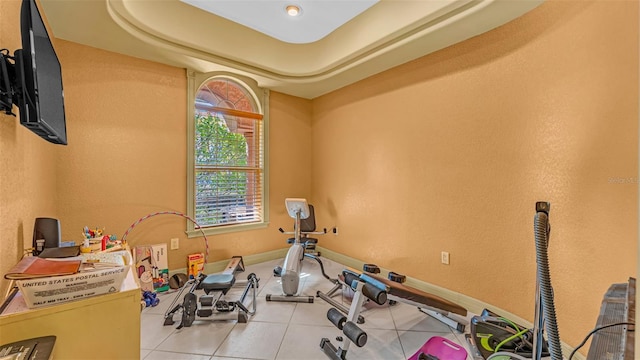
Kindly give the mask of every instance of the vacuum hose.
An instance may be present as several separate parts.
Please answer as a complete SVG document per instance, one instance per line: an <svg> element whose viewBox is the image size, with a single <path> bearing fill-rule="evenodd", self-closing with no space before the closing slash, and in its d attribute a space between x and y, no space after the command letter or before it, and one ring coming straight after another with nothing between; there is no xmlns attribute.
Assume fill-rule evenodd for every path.
<svg viewBox="0 0 640 360"><path fill-rule="evenodd" d="M542 301L542 307L546 324L549 351L552 360L562 360L563 358L556 318L553 291L551 284L548 256L548 245L549 225L547 212L543 211L538 211L535 216L534 221L534 228L536 252L537 274L537 279L539 286L540 294Z"/></svg>

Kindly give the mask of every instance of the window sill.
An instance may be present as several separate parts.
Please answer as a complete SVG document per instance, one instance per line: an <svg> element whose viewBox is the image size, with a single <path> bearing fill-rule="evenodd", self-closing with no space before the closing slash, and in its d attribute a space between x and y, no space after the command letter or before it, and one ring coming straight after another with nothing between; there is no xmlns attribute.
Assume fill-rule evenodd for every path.
<svg viewBox="0 0 640 360"><path fill-rule="evenodd" d="M188 238L201 237L203 231L207 236L212 235L216 235L235 232L248 231L260 229L267 228L269 224L268 222L263 222L261 223L257 223L241 224L226 226L217 227L205 228L200 231L199 229L187 230L186 233Z"/></svg>

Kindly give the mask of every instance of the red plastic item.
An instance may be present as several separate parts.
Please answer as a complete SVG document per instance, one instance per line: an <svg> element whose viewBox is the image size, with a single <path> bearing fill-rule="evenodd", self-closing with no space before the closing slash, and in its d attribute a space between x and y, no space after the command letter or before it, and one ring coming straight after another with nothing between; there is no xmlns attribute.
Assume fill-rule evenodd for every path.
<svg viewBox="0 0 640 360"><path fill-rule="evenodd" d="M407 360L418 360L421 354L430 355L434 356L441 360L465 360L467 356L467 351L460 345L445 338L438 336L433 336L412 356Z"/></svg>

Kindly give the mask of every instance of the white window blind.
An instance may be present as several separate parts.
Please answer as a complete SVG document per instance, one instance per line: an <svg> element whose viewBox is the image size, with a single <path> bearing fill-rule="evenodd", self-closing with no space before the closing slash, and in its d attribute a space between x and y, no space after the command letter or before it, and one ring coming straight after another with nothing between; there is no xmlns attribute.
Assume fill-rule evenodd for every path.
<svg viewBox="0 0 640 360"><path fill-rule="evenodd" d="M195 123L195 219L202 227L216 227L244 223L263 222L264 147L262 114L218 106L230 104L216 92L216 98L211 98L211 93L205 86L205 91L200 91L196 100Z"/></svg>

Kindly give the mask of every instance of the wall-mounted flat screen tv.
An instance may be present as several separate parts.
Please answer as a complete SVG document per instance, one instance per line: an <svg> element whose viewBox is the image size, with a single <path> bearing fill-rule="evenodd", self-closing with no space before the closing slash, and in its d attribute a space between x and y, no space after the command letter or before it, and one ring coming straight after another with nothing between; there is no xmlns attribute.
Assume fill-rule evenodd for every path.
<svg viewBox="0 0 640 360"><path fill-rule="evenodd" d="M22 49L16 50L12 57L7 50L0 53L0 106L5 113L12 114L12 104L18 107L20 114L20 123L42 138L52 143L66 145L67 141L66 124L61 68L60 63L52 44L40 12L34 0L23 0L20 15Z"/></svg>

